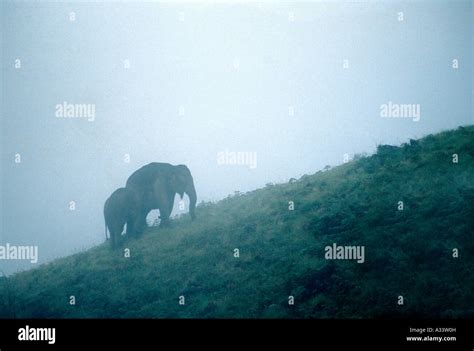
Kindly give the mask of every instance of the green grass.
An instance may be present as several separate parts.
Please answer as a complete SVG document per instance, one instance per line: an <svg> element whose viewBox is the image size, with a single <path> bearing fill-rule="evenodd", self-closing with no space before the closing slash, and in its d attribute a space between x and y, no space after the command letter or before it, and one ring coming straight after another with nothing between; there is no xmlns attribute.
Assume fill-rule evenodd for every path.
<svg viewBox="0 0 474 351"><path fill-rule="evenodd" d="M127 240L124 246L130 248L131 258L124 258L121 250L111 251L106 243L87 251L0 280L0 317L121 318L332 318L474 317L474 127L470 126L429 136L397 148L379 147L377 153L325 171L303 177L295 182L273 185L247 193L229 197L216 203L202 203L197 209L197 221L191 222L188 216L174 221L171 228L149 228L140 238ZM331 261L324 259L324 247L331 244L365 246L365 263L337 260ZM179 295L185 295L185 306L177 304ZM452 153L459 154L459 164L452 163ZM288 211L288 201L295 201L295 211ZM459 248L459 258L452 258L452 248ZM75 307L68 304L71 294L77 299ZM397 305L398 295L404 295L404 306ZM404 201L404 211L397 211L397 202ZM289 295L294 296L295 305L288 305ZM235 247L240 250L240 258L233 257Z"/></svg>

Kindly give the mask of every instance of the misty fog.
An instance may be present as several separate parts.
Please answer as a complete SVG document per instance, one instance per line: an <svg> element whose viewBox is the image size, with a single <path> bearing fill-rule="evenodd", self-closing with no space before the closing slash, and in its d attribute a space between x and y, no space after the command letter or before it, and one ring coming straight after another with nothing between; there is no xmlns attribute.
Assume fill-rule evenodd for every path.
<svg viewBox="0 0 474 351"><path fill-rule="evenodd" d="M378 144L397 144L435 132L472 123L472 2L443 2L395 3L312 3L280 4L276 2L246 3L81 3L10 2L1 4L1 149L1 225L0 244L39 245L39 264L104 242L103 204L112 191L122 186L135 170L150 162L165 162L188 165L193 175L199 201L217 201L236 191L244 192L262 187L269 182L278 183L342 163L345 154L372 153ZM417 104L420 118L381 118L381 104ZM36 266L24 261L1 261L0 270L8 273ZM67 110L76 108L75 104L89 107L68 117ZM240 153L242 164L230 164L233 153Z"/></svg>

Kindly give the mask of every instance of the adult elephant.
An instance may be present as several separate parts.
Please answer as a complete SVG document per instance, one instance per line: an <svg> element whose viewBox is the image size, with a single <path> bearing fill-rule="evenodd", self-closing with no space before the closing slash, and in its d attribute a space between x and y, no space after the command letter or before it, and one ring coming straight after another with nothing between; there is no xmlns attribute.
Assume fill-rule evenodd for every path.
<svg viewBox="0 0 474 351"><path fill-rule="evenodd" d="M140 221L137 226L137 230L142 231L146 226L146 217L149 212L154 209L159 209L161 221L161 225L166 226L169 222L169 218L173 208L174 200L176 192L182 198L185 192L188 196L190 201L189 210L192 219L195 220L195 209L197 197L192 175L187 166L183 165L173 165L166 163L161 163L153 162L142 167L133 173L128 179L125 187L134 189L138 194L141 205Z"/></svg>

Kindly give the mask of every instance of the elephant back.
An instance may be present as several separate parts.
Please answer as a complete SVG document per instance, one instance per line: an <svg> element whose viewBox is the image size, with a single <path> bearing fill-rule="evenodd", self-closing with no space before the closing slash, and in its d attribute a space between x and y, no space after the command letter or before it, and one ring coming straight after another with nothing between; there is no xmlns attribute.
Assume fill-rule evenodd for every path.
<svg viewBox="0 0 474 351"><path fill-rule="evenodd" d="M167 163L161 163L153 162L142 167L136 171L127 179L126 186L128 188L137 188L142 190L149 188L158 177L162 178L166 178L167 175L172 172L173 166Z"/></svg>
<svg viewBox="0 0 474 351"><path fill-rule="evenodd" d="M133 193L130 189L124 188L119 188L114 191L106 201L104 205L104 215L106 222L110 222L118 218L124 218L128 216L130 206L137 204Z"/></svg>

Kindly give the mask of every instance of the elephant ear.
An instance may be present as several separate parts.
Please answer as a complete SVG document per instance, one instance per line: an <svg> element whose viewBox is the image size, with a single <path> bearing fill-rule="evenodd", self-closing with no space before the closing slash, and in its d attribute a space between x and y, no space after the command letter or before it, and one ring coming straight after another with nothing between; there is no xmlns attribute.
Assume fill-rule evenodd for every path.
<svg viewBox="0 0 474 351"><path fill-rule="evenodd" d="M169 182L168 186L171 188L176 188L176 187L178 184L178 175L175 173L171 173L169 178Z"/></svg>
<svg viewBox="0 0 474 351"><path fill-rule="evenodd" d="M167 180L168 180L167 187L168 185L168 189L176 189L179 183L178 180L178 176L176 173L172 172L169 176Z"/></svg>
<svg viewBox="0 0 474 351"><path fill-rule="evenodd" d="M181 173L177 172L173 172L170 176L169 181L169 189L170 189L180 194L181 198L185 190L186 184L186 179Z"/></svg>

